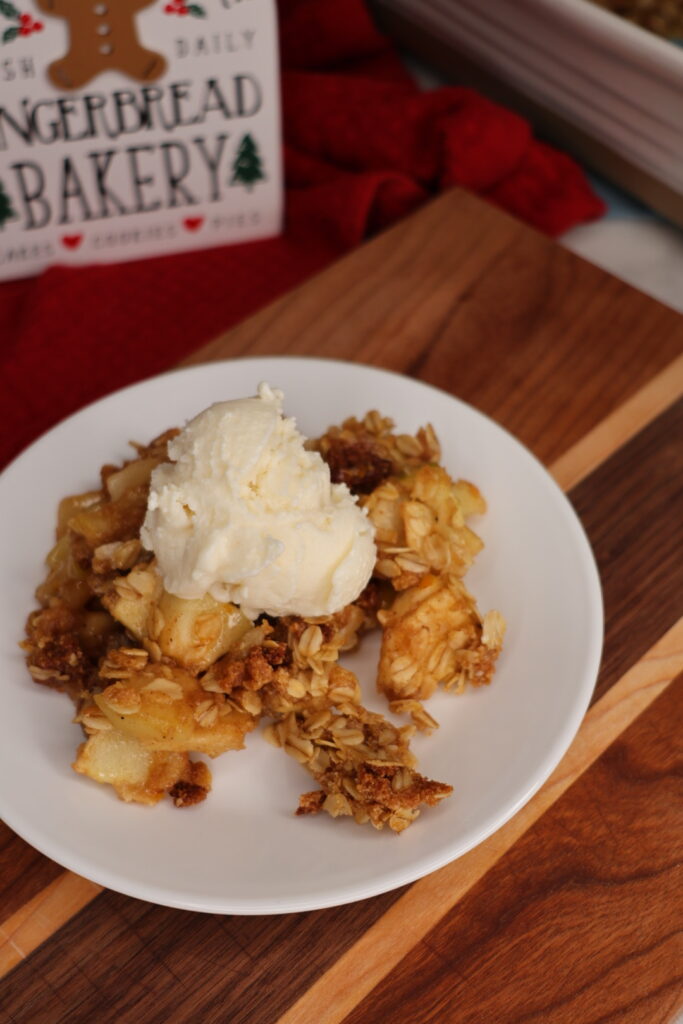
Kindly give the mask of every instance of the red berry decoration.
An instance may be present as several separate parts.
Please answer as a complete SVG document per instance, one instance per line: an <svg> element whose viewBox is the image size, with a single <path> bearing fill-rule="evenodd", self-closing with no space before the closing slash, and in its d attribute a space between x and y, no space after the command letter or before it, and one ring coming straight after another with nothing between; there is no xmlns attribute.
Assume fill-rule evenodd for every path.
<svg viewBox="0 0 683 1024"><path fill-rule="evenodd" d="M44 27L42 22L38 21L35 21L32 26L32 30L33 32L37 32L42 31Z"/></svg>
<svg viewBox="0 0 683 1024"><path fill-rule="evenodd" d="M30 24L31 20L31 15L27 13L24 13L20 15L19 21L22 26Z"/></svg>

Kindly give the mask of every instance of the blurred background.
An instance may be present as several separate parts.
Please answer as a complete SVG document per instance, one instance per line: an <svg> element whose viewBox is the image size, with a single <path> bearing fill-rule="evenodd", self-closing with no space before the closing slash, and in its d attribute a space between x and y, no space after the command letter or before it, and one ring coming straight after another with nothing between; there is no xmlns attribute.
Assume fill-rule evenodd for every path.
<svg viewBox="0 0 683 1024"><path fill-rule="evenodd" d="M683 3L679 0L309 0L260 0L214 7L157 1L144 9L150 31L176 31L197 50L226 12L267 14L278 30L261 71L272 78L271 113L276 125L281 101L284 219L281 233L234 244L209 228L220 203L187 211L163 208L143 215L152 231L171 228L195 249L118 262L115 250L89 248L99 220L55 230L51 242L61 261L36 274L0 282L0 398L10 427L0 439L0 462L7 460L69 413L117 388L167 370L200 347L449 188L463 187L676 310L683 309ZM238 173L222 184L247 207L263 203L276 178L280 149L275 135L270 160L243 153ZM14 29L7 53L40 46L48 53L55 17ZM0 264L23 231L12 190L0 203ZM162 97L181 76L202 90L205 67L190 68L167 46L167 69L158 82ZM142 84L110 72L93 79L96 92L126 87L133 97ZM224 54L218 72L227 79L244 67L245 55ZM11 153L0 151L0 184L11 184ZM192 124L174 127L174 137L192 145ZM20 90L6 84L2 104L21 103ZM124 231L131 217L110 217L105 224ZM227 126L236 137L249 129L237 121ZM115 191L126 185L112 174L108 182Z"/></svg>
<svg viewBox="0 0 683 1024"><path fill-rule="evenodd" d="M606 204L605 215L594 222L574 227L560 236L561 244L677 310L683 309L683 5L679 0L491 0L483 5L473 0L371 0L378 23L400 44L406 65L422 89L431 89L453 82L470 85L528 117L537 136L557 143L586 167L591 185Z"/></svg>

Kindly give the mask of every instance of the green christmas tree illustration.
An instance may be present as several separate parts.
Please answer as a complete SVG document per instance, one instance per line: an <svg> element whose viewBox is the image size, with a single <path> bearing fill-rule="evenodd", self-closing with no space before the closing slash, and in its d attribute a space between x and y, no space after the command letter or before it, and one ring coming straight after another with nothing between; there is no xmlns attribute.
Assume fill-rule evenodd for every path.
<svg viewBox="0 0 683 1024"><path fill-rule="evenodd" d="M245 134L240 142L235 160L232 166L232 172L231 185L240 183L245 185L250 192L254 184L257 180L264 180L265 176L263 172L261 160L256 143L250 134Z"/></svg>
<svg viewBox="0 0 683 1024"><path fill-rule="evenodd" d="M5 191L2 181L0 181L0 231L4 228L5 223L9 220L15 218L17 215L13 207L9 197Z"/></svg>

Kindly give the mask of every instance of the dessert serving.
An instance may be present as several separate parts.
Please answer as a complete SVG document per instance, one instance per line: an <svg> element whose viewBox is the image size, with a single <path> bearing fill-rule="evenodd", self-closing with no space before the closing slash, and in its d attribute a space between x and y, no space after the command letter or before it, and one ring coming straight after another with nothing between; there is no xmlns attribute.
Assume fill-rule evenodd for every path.
<svg viewBox="0 0 683 1024"><path fill-rule="evenodd" d="M400 832L414 821L423 805L435 805L452 791L449 783L432 780L417 772L409 741L416 729L429 731L437 725L423 704L439 685L455 692L491 681L505 626L498 611L481 615L462 580L482 545L466 521L486 508L474 484L453 480L441 465L438 439L428 425L412 436L394 433L392 422L374 411L330 429L320 438L307 442L282 412L282 394L262 384L256 397L214 404L180 430L168 430L121 466L103 465L100 487L60 502L56 544L48 556L48 575L36 593L41 607L30 615L24 645L32 679L69 694L85 736L73 765L78 773L111 786L122 799L152 805L168 794L178 808L201 802L212 788L209 767L198 755L213 757L243 747L247 734L263 723L266 738L300 762L316 785L300 798L297 814L328 813ZM402 726L364 706L359 681L339 660L375 628L383 634L376 681L392 715L410 716Z"/></svg>

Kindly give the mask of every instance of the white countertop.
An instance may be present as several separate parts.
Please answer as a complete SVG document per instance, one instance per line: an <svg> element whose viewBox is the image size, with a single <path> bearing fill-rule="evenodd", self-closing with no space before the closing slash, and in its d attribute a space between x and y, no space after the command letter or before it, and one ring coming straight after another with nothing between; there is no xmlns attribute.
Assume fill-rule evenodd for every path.
<svg viewBox="0 0 683 1024"><path fill-rule="evenodd" d="M593 183L608 204L608 214L597 222L579 226L566 233L559 241L577 254L679 311L683 312L683 231L649 211L639 203L603 182L593 179Z"/></svg>

